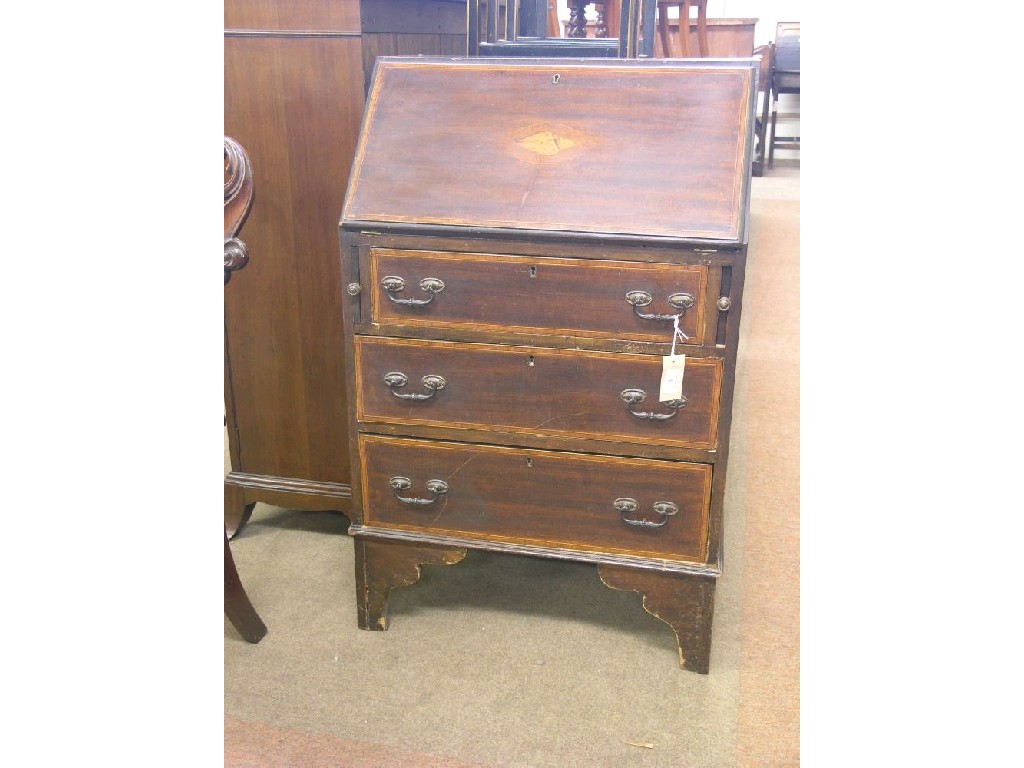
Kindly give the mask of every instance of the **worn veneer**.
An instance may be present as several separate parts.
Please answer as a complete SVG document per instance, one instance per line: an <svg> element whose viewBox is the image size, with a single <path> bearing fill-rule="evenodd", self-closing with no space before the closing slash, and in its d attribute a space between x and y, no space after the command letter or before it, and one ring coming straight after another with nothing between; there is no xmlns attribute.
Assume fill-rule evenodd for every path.
<svg viewBox="0 0 1024 768"><path fill-rule="evenodd" d="M645 609L674 628L684 668L708 673L715 585L722 568L722 517L747 236L756 65L750 60L663 61L379 58L341 219L341 249L352 488L359 626L386 630L388 591L417 581L422 564L456 564L470 548L593 563L607 586L641 593ZM681 393L659 397L664 355L686 354Z"/></svg>

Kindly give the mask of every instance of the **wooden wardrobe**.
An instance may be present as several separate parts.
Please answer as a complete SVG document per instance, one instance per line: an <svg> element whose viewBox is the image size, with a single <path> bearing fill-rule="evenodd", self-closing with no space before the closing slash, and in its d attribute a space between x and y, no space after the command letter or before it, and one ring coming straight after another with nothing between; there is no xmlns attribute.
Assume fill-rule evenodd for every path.
<svg viewBox="0 0 1024 768"><path fill-rule="evenodd" d="M346 511L350 494L346 387L343 373L341 291L339 280L338 222L363 111L365 87L376 55L400 53L447 53L464 46L464 2L434 0L225 0L224 77L224 133L237 139L250 155L258 192L245 234L253 260L244 280L225 295L225 402L231 469L225 480L226 525L233 532L257 501L298 509Z"/></svg>

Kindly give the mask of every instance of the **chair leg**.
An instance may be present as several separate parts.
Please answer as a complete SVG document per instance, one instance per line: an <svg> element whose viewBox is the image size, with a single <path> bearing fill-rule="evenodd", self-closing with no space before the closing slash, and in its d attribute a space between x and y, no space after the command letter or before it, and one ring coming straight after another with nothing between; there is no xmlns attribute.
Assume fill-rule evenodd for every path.
<svg viewBox="0 0 1024 768"><path fill-rule="evenodd" d="M669 24L667 14L667 4L663 4L659 3L657 9L657 33L662 49L662 56L666 58L673 58L674 52L669 33Z"/></svg>
<svg viewBox="0 0 1024 768"><path fill-rule="evenodd" d="M244 589L237 572L228 539L227 532L225 530L225 574L224 578L225 586L225 594L224 599L225 613L232 624L242 637L250 643L257 643L267 634L267 628L252 605Z"/></svg>
<svg viewBox="0 0 1024 768"><path fill-rule="evenodd" d="M767 87L762 93L761 100L761 112L759 117L756 122L757 137L758 141L757 152L757 156L754 163L754 176L762 176L767 158L767 148L770 92Z"/></svg>
<svg viewBox="0 0 1024 768"><path fill-rule="evenodd" d="M613 38L620 38L620 20L622 9L622 0L607 0L604 4L606 10L608 37Z"/></svg>
<svg viewBox="0 0 1024 768"><path fill-rule="evenodd" d="M752 175L758 177L763 175L764 153L764 124L760 117L756 117L754 130L755 136L755 147L752 162Z"/></svg>
<svg viewBox="0 0 1024 768"><path fill-rule="evenodd" d="M682 58L689 58L689 25L691 4L692 0L684 0L680 10L679 27L679 36L681 52Z"/></svg>
<svg viewBox="0 0 1024 768"><path fill-rule="evenodd" d="M777 105L778 107L778 94L772 88L772 99L771 116L770 133L768 145L768 168L773 168L774 160L774 154L776 139Z"/></svg>
<svg viewBox="0 0 1024 768"><path fill-rule="evenodd" d="M709 48L707 28L707 0L698 0L698 19L697 23L698 33L698 39L700 56L703 58L709 57Z"/></svg>
<svg viewBox="0 0 1024 768"><path fill-rule="evenodd" d="M547 36L550 38L557 38L561 37L561 28L557 11L557 5L555 0L549 0L548 4L547 25Z"/></svg>
<svg viewBox="0 0 1024 768"><path fill-rule="evenodd" d="M763 160L766 155L766 148L765 141L767 134L767 129L769 117L770 88L766 87L763 92L761 107L761 156Z"/></svg>

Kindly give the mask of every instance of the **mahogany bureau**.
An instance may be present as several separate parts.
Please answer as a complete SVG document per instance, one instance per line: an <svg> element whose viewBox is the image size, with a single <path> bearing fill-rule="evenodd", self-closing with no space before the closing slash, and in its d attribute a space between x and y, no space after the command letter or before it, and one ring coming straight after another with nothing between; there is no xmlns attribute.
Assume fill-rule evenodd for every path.
<svg viewBox="0 0 1024 768"><path fill-rule="evenodd" d="M388 590L417 581L422 564L453 564L475 549L593 563L607 586L641 592L646 610L674 628L683 667L708 672L715 583L722 570L723 499L747 236L756 63L748 60L600 60L380 58L376 66L341 219L341 255L346 359L351 397L349 417L359 627L386 630ZM668 382L682 358L682 384Z"/></svg>

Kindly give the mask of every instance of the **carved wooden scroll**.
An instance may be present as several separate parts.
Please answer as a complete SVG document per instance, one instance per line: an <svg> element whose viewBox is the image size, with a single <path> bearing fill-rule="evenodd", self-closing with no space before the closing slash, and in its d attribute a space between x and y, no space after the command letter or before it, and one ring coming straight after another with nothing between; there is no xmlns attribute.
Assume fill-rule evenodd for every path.
<svg viewBox="0 0 1024 768"><path fill-rule="evenodd" d="M236 236L250 213L254 199L253 176L250 161L244 149L235 139L224 136L225 179L224 184L224 256L225 284L229 282L231 272L244 267L248 262L248 255L245 243Z"/></svg>

